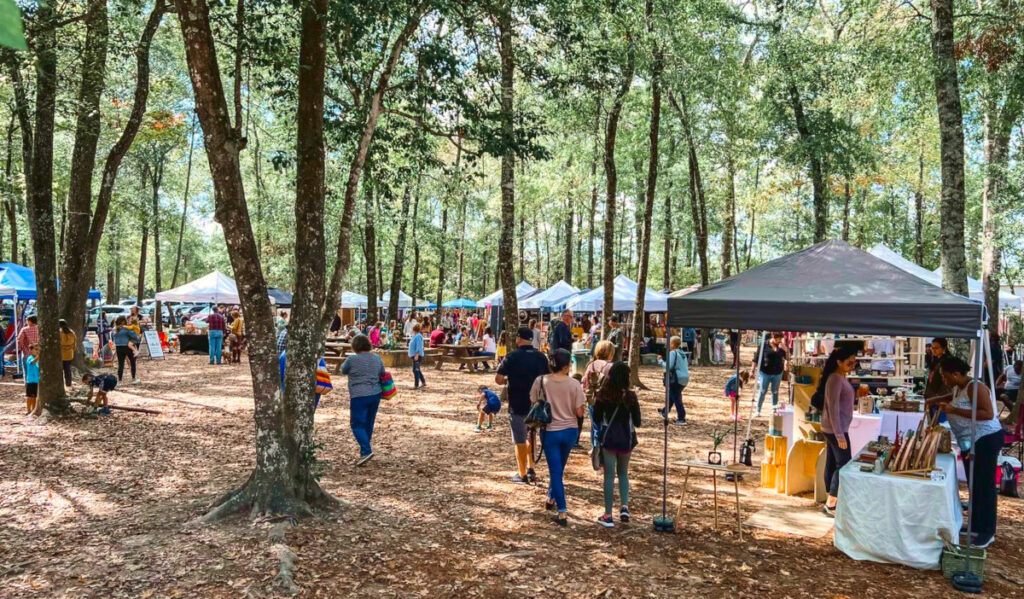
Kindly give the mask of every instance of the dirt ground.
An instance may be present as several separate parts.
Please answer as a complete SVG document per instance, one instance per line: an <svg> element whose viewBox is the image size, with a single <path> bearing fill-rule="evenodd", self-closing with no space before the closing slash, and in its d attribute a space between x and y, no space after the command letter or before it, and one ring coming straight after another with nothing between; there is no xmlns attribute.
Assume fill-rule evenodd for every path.
<svg viewBox="0 0 1024 599"><path fill-rule="evenodd" d="M958 595L938 572L852 561L833 547L831 533L818 540L747 527L739 539L729 497L723 493L719 529L714 531L711 482L707 476L693 476L676 534L653 533L650 519L660 512L662 429L655 410L662 400L657 370L647 367L641 375L652 391L641 393L644 421L631 465L633 523L606 530L594 521L603 511L601 484L585 452L573 453L565 476L571 525L565 530L552 524L544 507L546 464L540 464L541 484L528 487L507 482L515 467L505 412L495 419L495 430L475 435L475 388L493 376L458 372L448 365L441 374L427 368L428 389L413 393L410 373L395 372L400 398L382 406L374 438L375 459L362 469L352 466L358 449L349 429L345 380L335 376L336 392L326 397L316 417L324 487L343 501L346 507L302 523L286 537L298 557L295 577L300 597L909 597ZM205 357L173 355L161 361L140 361L141 384L124 385L110 395L113 404L156 409L160 415L119 412L93 420L75 419L40 425L25 417L21 385L0 380L0 597L268 597L280 594L273 584L278 563L267 540L267 526L239 519L215 526L187 526L220 494L243 481L254 462L252 406L248 365L207 366ZM725 367L695 368L686 395L690 426L670 428L670 463L707 453L712 428L731 426L721 390L728 373ZM991 597L1024 596L1024 502L1000 497L998 541L991 547L984 592ZM813 502L760 490L756 472L741 484L741 503L746 516L769 503L810 510ZM673 465L668 478L670 510L674 513L682 486L682 468ZM754 422L758 464L767 423ZM732 437L722 453L731 458Z"/></svg>

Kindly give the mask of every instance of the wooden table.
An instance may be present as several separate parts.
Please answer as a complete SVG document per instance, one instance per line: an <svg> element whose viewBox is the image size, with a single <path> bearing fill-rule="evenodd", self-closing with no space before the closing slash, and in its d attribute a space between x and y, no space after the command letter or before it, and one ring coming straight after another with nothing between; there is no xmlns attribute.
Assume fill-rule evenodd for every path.
<svg viewBox="0 0 1024 599"><path fill-rule="evenodd" d="M435 369L440 370L444 361L457 362L461 359L470 358L483 347L481 344L441 344L434 348L440 352L434 356ZM488 358L488 360L495 360L495 358Z"/></svg>
<svg viewBox="0 0 1024 599"><path fill-rule="evenodd" d="M717 465L695 460L689 460L682 463L687 468L684 480L684 485L677 510L676 521L680 520L685 496L687 491L689 475L692 468L707 470L711 471L713 480L714 498L714 529L718 529L718 506L717 473L722 472L734 474L733 480L736 511L736 520L740 538L742 541L742 529L741 512L738 489L738 475L748 472L749 468L742 464Z"/></svg>
<svg viewBox="0 0 1024 599"><path fill-rule="evenodd" d="M342 357L351 350L351 344L346 342L329 340L325 342L325 352L329 352Z"/></svg>

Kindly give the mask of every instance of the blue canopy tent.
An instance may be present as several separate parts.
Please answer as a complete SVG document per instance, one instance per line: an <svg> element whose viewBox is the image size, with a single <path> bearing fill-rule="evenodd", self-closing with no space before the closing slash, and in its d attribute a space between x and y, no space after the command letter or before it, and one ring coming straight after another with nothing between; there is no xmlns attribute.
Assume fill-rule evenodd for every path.
<svg viewBox="0 0 1024 599"><path fill-rule="evenodd" d="M458 299L451 300L442 304L442 307L446 308L465 309L474 309L478 307L476 302L467 298L456 298Z"/></svg>
<svg viewBox="0 0 1024 599"><path fill-rule="evenodd" d="M0 287L15 289L13 293L0 294L0 299L33 300L37 299L35 276L33 269L17 264L5 262L0 264ZM101 299L100 290L90 289L88 295L88 299L93 300Z"/></svg>

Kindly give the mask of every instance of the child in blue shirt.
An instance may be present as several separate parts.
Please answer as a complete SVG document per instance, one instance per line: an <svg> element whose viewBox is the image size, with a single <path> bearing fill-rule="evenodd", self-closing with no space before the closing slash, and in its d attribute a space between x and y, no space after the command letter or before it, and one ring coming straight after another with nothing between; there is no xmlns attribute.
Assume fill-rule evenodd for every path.
<svg viewBox="0 0 1024 599"><path fill-rule="evenodd" d="M725 386L725 396L730 398L731 404L732 420L739 420L738 407L740 389L745 385L749 378L749 372L744 370L737 375L733 375L727 382Z"/></svg>
<svg viewBox="0 0 1024 599"><path fill-rule="evenodd" d="M424 341L419 323L415 323L412 329L413 335L409 342L408 354L412 361L412 368L414 376L414 389L426 386L425 379L421 370L422 361L425 355L424 350Z"/></svg>
<svg viewBox="0 0 1024 599"><path fill-rule="evenodd" d="M37 399L40 374L38 348L38 344L30 344L28 350L28 355L25 361L25 378L24 376L27 414L31 414L35 411Z"/></svg>
<svg viewBox="0 0 1024 599"><path fill-rule="evenodd" d="M487 420L487 430L493 429L493 416L501 410L501 401L499 396L484 386L478 387L478 423L475 429L478 433L483 431L483 427L485 416Z"/></svg>

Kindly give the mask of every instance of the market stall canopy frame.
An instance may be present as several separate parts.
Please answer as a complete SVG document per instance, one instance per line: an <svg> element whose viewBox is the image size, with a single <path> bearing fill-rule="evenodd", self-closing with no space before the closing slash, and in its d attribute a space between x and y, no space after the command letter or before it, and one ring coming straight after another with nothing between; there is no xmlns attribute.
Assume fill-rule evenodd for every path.
<svg viewBox="0 0 1024 599"><path fill-rule="evenodd" d="M176 288L156 293L155 300L165 301L229 304L240 304L237 288L234 280L216 270L198 279Z"/></svg>
<svg viewBox="0 0 1024 599"><path fill-rule="evenodd" d="M620 274L613 280L613 312L630 312L634 310L638 285L624 274ZM576 311L585 312L595 312L603 310L604 290L603 285L571 298L566 304L566 308ZM647 287L644 298L644 312L666 312L668 296L649 287Z"/></svg>
<svg viewBox="0 0 1024 599"><path fill-rule="evenodd" d="M498 289L489 295L481 299L476 302L477 306L484 308L495 306L500 307L503 303L503 289ZM536 288L524 280L516 285L515 291L517 300L522 299L529 294L536 292Z"/></svg>
<svg viewBox="0 0 1024 599"><path fill-rule="evenodd" d="M519 309L527 310L546 309L551 309L557 306L564 304L567 300L580 292L578 288L563 280L559 281L545 290L530 294L528 298L519 303Z"/></svg>
<svg viewBox="0 0 1024 599"><path fill-rule="evenodd" d="M977 339L984 309L980 303L943 290L881 259L839 240L829 240L704 287L683 297L668 299L668 325L674 327L723 328L812 332L817 331L873 335L939 336Z"/></svg>

